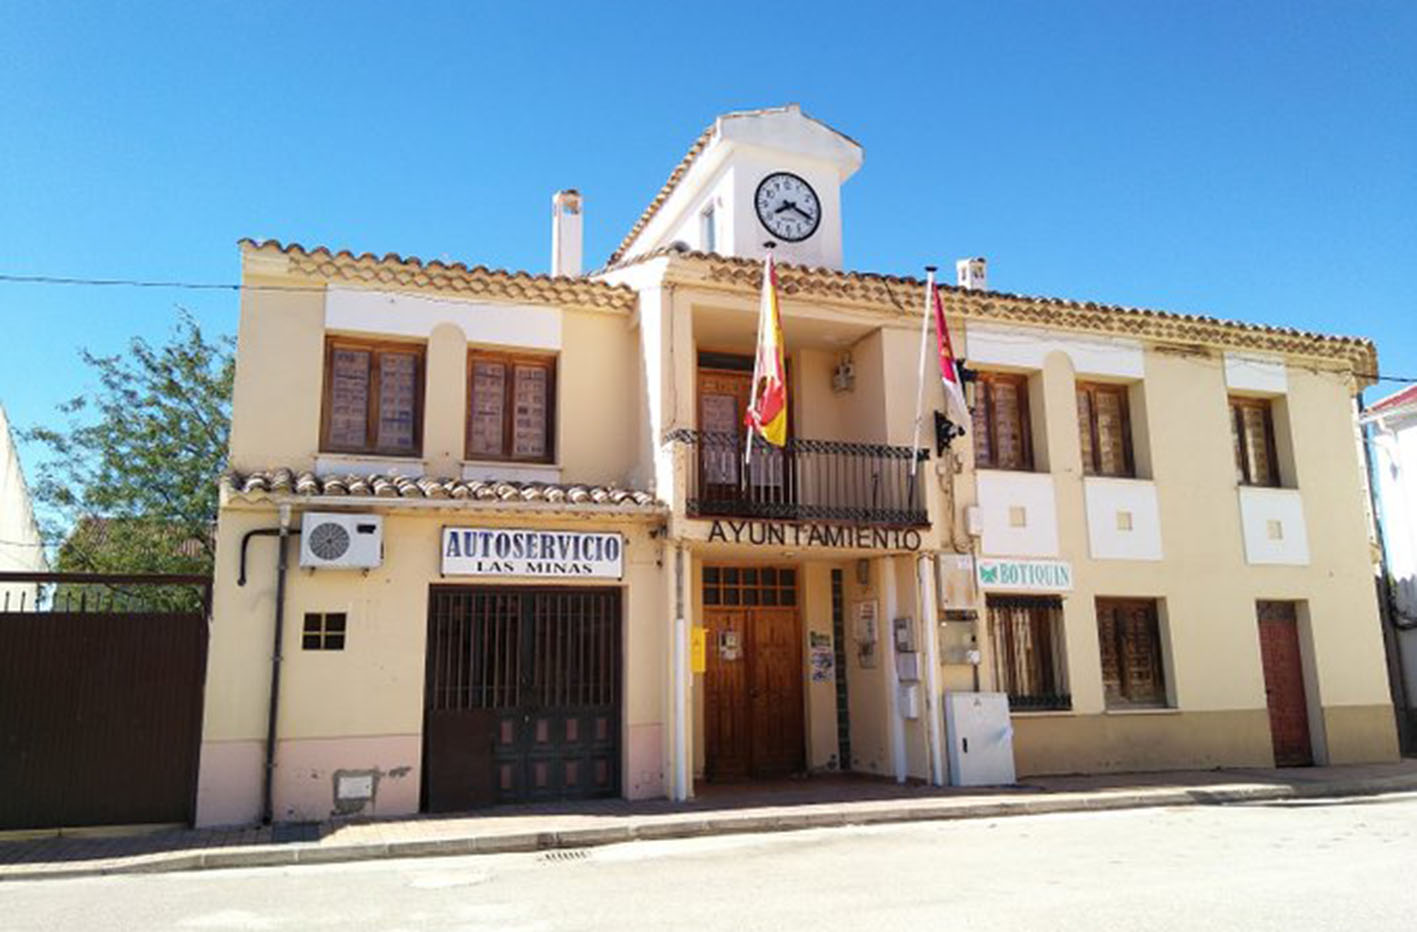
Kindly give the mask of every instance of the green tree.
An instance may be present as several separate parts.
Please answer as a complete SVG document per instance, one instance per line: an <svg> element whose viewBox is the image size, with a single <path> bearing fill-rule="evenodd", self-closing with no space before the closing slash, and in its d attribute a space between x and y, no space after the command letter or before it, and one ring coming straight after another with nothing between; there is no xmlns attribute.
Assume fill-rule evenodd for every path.
<svg viewBox="0 0 1417 932"><path fill-rule="evenodd" d="M44 451L33 490L47 540L58 545L56 570L72 572L151 573L207 573L213 566L213 531L218 501L218 477L226 467L234 361L234 341L227 334L208 339L193 316L184 310L167 342L157 346L140 337L131 340L126 355L100 356L83 349L81 358L97 378L97 388L60 405L66 427L35 427L23 435Z"/></svg>

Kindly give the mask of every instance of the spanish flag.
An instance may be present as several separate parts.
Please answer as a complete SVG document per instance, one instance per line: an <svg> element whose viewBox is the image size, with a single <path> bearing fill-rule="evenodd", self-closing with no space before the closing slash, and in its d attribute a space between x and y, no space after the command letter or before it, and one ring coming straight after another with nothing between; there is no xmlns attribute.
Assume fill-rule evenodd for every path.
<svg viewBox="0 0 1417 932"><path fill-rule="evenodd" d="M750 397L745 419L750 432L747 454L751 451L751 432L756 432L771 444L784 447L787 437L787 396L784 349L774 264L770 251L765 260L755 361Z"/></svg>

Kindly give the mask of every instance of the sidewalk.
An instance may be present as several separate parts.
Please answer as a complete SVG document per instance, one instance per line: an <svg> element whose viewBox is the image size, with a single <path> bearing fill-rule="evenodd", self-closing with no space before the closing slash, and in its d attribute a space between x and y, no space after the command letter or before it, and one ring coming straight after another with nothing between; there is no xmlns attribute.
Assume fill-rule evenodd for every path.
<svg viewBox="0 0 1417 932"><path fill-rule="evenodd" d="M464 815L355 820L246 829L185 829L122 837L59 836L26 841L0 841L0 880L338 862L363 859L512 852L582 847L638 840L893 822L996 817L1031 814L1293 800L1417 790L1417 758L1391 764L1274 770L1229 770L1034 778L1014 787L975 790L904 785L864 777L828 776L761 784L704 787L691 803L609 801L511 806Z"/></svg>

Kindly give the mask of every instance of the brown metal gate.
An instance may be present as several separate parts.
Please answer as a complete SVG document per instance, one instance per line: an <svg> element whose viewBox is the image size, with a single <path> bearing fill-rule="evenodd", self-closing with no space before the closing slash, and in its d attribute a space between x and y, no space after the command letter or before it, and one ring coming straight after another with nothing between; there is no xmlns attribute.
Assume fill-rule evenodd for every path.
<svg viewBox="0 0 1417 932"><path fill-rule="evenodd" d="M430 595L426 682L424 762L424 807L429 811L456 811L494 803L615 796L620 792L621 646L621 597L619 589L432 586Z"/></svg>
<svg viewBox="0 0 1417 932"><path fill-rule="evenodd" d="M0 573L0 586L10 598L0 601L0 829L155 823L191 823L194 813L208 633L209 578L196 576L118 576Z"/></svg>

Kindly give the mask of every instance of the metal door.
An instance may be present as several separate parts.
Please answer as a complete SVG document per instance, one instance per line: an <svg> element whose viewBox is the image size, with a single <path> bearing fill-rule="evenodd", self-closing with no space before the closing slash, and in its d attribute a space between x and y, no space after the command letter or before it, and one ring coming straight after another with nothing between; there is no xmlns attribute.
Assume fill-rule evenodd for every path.
<svg viewBox="0 0 1417 932"><path fill-rule="evenodd" d="M208 638L209 578L193 576L122 576L0 573L0 580L26 592L0 611L0 830L148 823L190 823L194 817Z"/></svg>
<svg viewBox="0 0 1417 932"><path fill-rule="evenodd" d="M616 589L549 589L437 586L431 590L425 705L425 808L431 811L452 811L500 802L618 796L621 675L620 592Z"/></svg>

